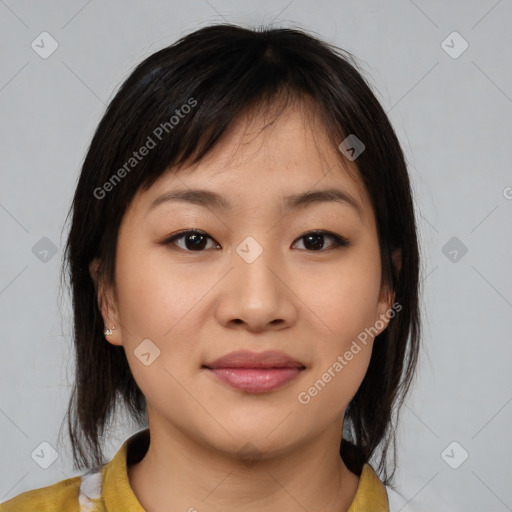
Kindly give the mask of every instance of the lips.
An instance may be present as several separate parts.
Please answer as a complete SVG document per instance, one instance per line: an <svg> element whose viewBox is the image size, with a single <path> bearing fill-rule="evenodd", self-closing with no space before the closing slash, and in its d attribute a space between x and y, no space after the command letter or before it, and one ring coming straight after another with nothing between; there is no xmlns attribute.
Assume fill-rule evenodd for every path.
<svg viewBox="0 0 512 512"><path fill-rule="evenodd" d="M216 378L236 389L251 393L259 393L272 391L280 388L297 377L306 368L304 364L282 352L276 351L269 351L258 353L247 351L240 351L230 353L203 366Z"/></svg>
<svg viewBox="0 0 512 512"><path fill-rule="evenodd" d="M209 369L230 368L305 368L304 364L279 351L266 351L261 353L257 353L248 351L236 351L228 354L212 362L203 365Z"/></svg>

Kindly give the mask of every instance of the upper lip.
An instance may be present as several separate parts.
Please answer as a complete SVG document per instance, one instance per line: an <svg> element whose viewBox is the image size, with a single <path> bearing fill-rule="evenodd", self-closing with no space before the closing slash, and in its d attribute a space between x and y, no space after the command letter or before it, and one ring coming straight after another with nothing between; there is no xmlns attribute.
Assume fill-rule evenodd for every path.
<svg viewBox="0 0 512 512"><path fill-rule="evenodd" d="M305 365L297 360L280 351L253 352L244 350L229 353L211 362L205 364L204 366L210 369L227 368L297 368L304 369Z"/></svg>

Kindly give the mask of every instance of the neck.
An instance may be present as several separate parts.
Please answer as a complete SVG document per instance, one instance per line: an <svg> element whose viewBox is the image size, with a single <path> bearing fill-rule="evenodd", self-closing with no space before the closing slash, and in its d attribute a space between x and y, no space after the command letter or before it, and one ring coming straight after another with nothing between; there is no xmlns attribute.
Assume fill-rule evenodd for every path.
<svg viewBox="0 0 512 512"><path fill-rule="evenodd" d="M350 507L357 489L359 478L348 470L339 455L340 438L334 435L307 443L275 456L265 456L257 452L256 447L247 446L243 453L229 454L198 444L178 430L160 429L151 429L150 447L141 461L128 467L128 477L132 488L143 508L149 512L166 512L170 510L225 512L236 511L259 512L263 509L269 512L302 512L306 510L321 510L327 512L345 512ZM339 425L332 432L339 432Z"/></svg>

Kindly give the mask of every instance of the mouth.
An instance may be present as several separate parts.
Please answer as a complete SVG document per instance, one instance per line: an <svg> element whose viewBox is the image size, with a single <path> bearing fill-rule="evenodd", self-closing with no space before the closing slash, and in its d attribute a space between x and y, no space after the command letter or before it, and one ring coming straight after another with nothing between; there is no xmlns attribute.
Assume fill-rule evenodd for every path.
<svg viewBox="0 0 512 512"><path fill-rule="evenodd" d="M269 392L281 388L298 377L307 368L304 364L281 352L273 351L258 353L243 351L228 354L212 362L206 364L201 367L217 379L236 389L250 393L260 393Z"/></svg>

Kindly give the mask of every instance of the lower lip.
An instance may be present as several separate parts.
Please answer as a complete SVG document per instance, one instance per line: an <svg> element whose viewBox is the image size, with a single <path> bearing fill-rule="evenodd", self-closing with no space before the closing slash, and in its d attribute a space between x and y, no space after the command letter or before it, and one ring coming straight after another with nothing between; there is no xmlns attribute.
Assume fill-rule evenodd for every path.
<svg viewBox="0 0 512 512"><path fill-rule="evenodd" d="M210 372L222 381L239 390L251 393L259 393L272 391L283 386L297 377L302 370L299 368L277 368L265 369L261 368L257 369L251 368L219 368L217 369L207 369Z"/></svg>

